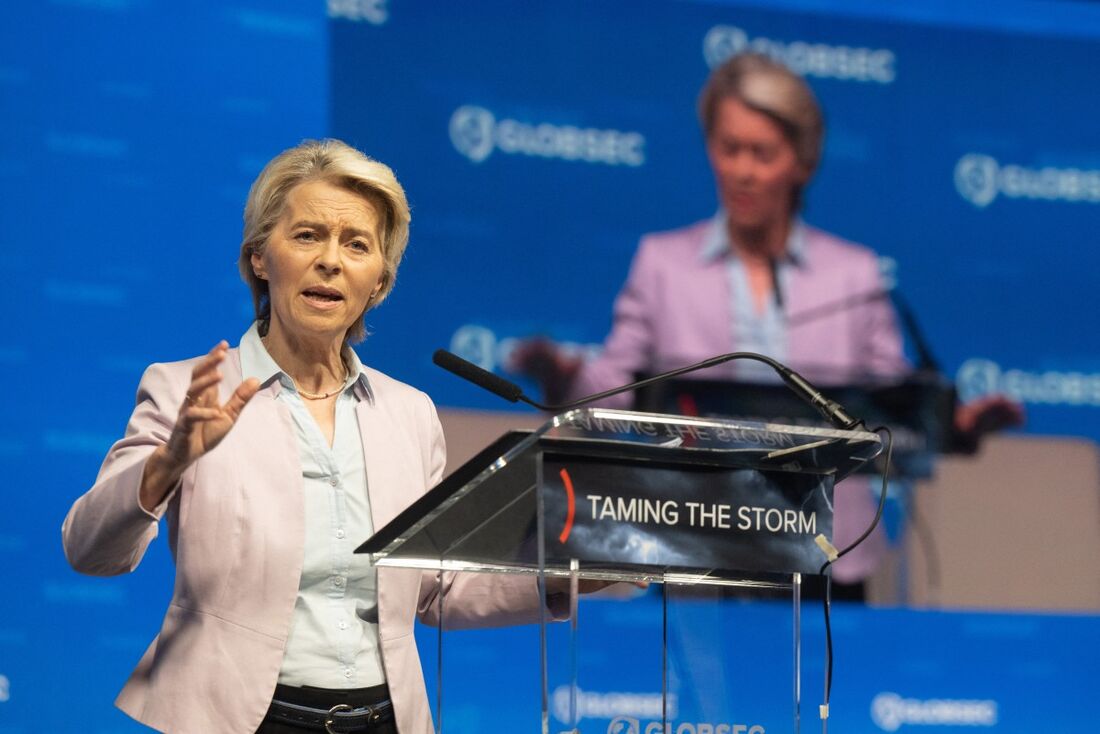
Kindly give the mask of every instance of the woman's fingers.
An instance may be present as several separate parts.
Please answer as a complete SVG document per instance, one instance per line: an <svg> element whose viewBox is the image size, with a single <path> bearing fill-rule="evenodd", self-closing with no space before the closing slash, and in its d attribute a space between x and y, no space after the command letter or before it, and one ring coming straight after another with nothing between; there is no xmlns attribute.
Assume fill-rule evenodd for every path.
<svg viewBox="0 0 1100 734"><path fill-rule="evenodd" d="M228 343L222 340L197 362L193 368L192 373L192 380L207 373L216 367L225 357L228 351Z"/></svg>
<svg viewBox="0 0 1100 734"><path fill-rule="evenodd" d="M213 373L193 382L190 390L184 401L184 406L180 413L180 419L189 424L221 418L228 418L235 422L246 405L258 391L260 384L256 378L249 378L240 384L224 405L200 403L195 396L216 386L222 377L217 373Z"/></svg>
<svg viewBox="0 0 1100 734"><path fill-rule="evenodd" d="M182 414L189 425L199 422L203 422L212 420L223 417L224 413L221 407L208 407L193 405L186 408Z"/></svg>
<svg viewBox="0 0 1100 734"><path fill-rule="evenodd" d="M228 352L228 344L225 340L221 340L205 355L195 364L192 370L192 379L187 391L184 402L185 406L201 405L208 407L217 403L217 393L215 388L220 381L222 376L218 367L225 358Z"/></svg>
<svg viewBox="0 0 1100 734"><path fill-rule="evenodd" d="M223 377L219 366L228 353L228 344L223 339L193 365L191 381L185 394L175 427L168 441L168 451L185 467L218 444L234 424L243 406L255 393L259 383L255 380L247 381L237 388L227 405L219 405L218 388Z"/></svg>
<svg viewBox="0 0 1100 734"><path fill-rule="evenodd" d="M259 390L260 382L254 378L246 379L236 388L224 405L219 403L219 386L224 376L218 366L227 357L228 345L223 339L204 356L196 362L192 370L192 378L187 390L170 443L178 447L178 452L185 454L187 463L197 459L218 444L232 428L244 407Z"/></svg>
<svg viewBox="0 0 1100 734"><path fill-rule="evenodd" d="M260 386L259 380L255 378L248 378L239 385L226 403L224 407L225 412L229 414L234 421L238 418L244 407L258 391Z"/></svg>
<svg viewBox="0 0 1100 734"><path fill-rule="evenodd" d="M220 370L214 369L192 380L185 397L185 405L192 405L198 404L205 405L209 405L211 397L216 400L216 390L212 390L220 381L222 377Z"/></svg>
<svg viewBox="0 0 1100 734"><path fill-rule="evenodd" d="M228 351L228 345L226 341L222 340L217 344L205 355L197 362L194 371L197 371L209 365L217 364L223 359Z"/></svg>

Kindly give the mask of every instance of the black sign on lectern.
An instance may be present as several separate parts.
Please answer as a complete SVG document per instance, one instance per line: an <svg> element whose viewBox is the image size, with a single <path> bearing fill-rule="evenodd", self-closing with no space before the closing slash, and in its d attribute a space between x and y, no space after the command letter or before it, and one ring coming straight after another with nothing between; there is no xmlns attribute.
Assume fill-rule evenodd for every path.
<svg viewBox="0 0 1100 734"><path fill-rule="evenodd" d="M567 574L571 571L607 579L670 578L678 574L702 583L719 583L723 572L778 573L817 573L826 558L816 538L832 539L832 485L881 451L880 436L866 432L586 408L558 415L536 431L507 433L447 478L356 550L372 554L377 565L465 570Z"/></svg>

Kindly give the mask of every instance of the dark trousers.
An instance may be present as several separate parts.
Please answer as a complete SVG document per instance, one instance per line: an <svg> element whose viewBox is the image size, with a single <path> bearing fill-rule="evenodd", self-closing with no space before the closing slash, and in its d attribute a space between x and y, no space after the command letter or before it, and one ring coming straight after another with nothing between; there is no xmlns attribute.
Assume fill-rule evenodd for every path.
<svg viewBox="0 0 1100 734"><path fill-rule="evenodd" d="M336 690L308 687L292 687L279 684L276 688L274 698L283 702L321 709L329 709L339 704L346 704L354 708L372 705L389 699L389 690L385 684L368 688ZM310 730L265 717L255 734L304 734ZM370 734L398 734L395 722L391 720L374 724L364 731Z"/></svg>

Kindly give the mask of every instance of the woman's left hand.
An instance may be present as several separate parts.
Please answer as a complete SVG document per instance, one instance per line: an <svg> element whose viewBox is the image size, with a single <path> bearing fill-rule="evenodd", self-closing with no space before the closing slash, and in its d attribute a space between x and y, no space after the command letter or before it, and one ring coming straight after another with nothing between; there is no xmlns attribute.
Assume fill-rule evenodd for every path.
<svg viewBox="0 0 1100 734"><path fill-rule="evenodd" d="M955 428L959 433L972 435L977 438L983 435L1004 429L1023 425L1025 418L1024 408L1019 404L1002 395L997 394L982 397L957 406L954 418Z"/></svg>
<svg viewBox="0 0 1100 734"><path fill-rule="evenodd" d="M1025 420L1025 413L1022 405L1002 395L997 394L984 396L957 406L954 415L954 434L951 441L953 450L963 453L973 454L977 451L984 436L1007 428L1022 426Z"/></svg>

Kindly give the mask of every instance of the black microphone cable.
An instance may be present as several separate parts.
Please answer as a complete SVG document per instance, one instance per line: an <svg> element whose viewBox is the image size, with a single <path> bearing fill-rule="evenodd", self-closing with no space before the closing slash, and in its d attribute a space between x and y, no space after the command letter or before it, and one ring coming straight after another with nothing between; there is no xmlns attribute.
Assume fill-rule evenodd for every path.
<svg viewBox="0 0 1100 734"><path fill-rule="evenodd" d="M771 367L794 393L818 410L833 426L846 430L850 430L863 422L848 414L840 404L827 398L808 381L792 369L767 356L752 352L734 352L721 355L569 402L560 404L542 404L527 397L519 386L445 350L439 348L433 355L433 363L511 402L522 402L544 411L558 413L625 392L640 388L684 374L708 368L739 359L746 359L761 362Z"/></svg>
<svg viewBox="0 0 1100 734"><path fill-rule="evenodd" d="M919 505L916 492L910 492L905 507L905 515L908 521L908 527L912 530L915 543L919 547L924 558L925 575L924 586L926 597L926 603L931 606L938 606L942 575L941 566L941 558L932 528Z"/></svg>
<svg viewBox="0 0 1100 734"><path fill-rule="evenodd" d="M773 289L773 295L776 307L779 312L783 312L784 308L784 295L780 278L779 266L777 258L773 257L768 257L768 263Z"/></svg>
<svg viewBox="0 0 1100 734"><path fill-rule="evenodd" d="M823 734L827 732L834 660L831 627L831 573L827 573L831 565L837 560L847 554L869 537L881 521L888 493L893 441L892 433L888 427L884 425L868 430L872 433L885 433L887 438L879 501L874 518L864 532L851 543L831 556L822 566L819 573L824 579L825 588L823 596L823 606L826 642L826 670L824 686L824 700L818 711L823 723Z"/></svg>

